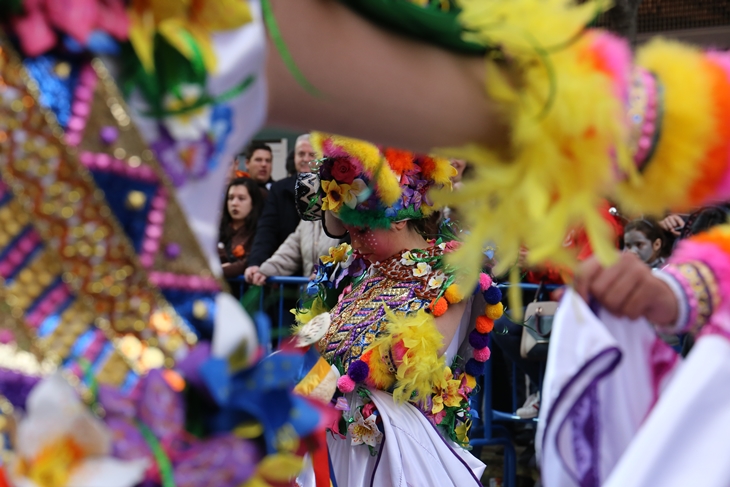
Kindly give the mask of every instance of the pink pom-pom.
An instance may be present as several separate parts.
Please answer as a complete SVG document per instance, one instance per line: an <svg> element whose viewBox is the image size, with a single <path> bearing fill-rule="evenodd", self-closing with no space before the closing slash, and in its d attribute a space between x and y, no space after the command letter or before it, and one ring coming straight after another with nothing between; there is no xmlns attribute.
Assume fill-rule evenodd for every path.
<svg viewBox="0 0 730 487"><path fill-rule="evenodd" d="M479 362L485 362L490 359L491 354L491 350L487 347L485 347L481 349L474 350L473 355L474 359Z"/></svg>
<svg viewBox="0 0 730 487"><path fill-rule="evenodd" d="M348 375L344 375L339 378L337 382L337 386L340 392L344 393L348 393L353 391L356 384Z"/></svg>
<svg viewBox="0 0 730 487"><path fill-rule="evenodd" d="M490 276L489 275L485 273L481 273L479 277L479 286L481 291L483 292L487 290L492 284L492 280Z"/></svg>

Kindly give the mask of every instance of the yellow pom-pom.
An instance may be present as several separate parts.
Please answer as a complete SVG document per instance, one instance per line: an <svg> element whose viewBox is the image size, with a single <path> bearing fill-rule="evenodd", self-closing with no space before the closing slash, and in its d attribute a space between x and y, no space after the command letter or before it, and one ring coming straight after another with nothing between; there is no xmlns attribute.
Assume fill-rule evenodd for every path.
<svg viewBox="0 0 730 487"><path fill-rule="evenodd" d="M457 284L453 284L449 286L443 296L448 302L448 303L453 304L461 302L464 298L463 294L461 290Z"/></svg>
<svg viewBox="0 0 730 487"><path fill-rule="evenodd" d="M487 305L485 308L485 314L488 318L492 320L496 320L502 317L504 310L503 304L501 302L494 305Z"/></svg>
<svg viewBox="0 0 730 487"><path fill-rule="evenodd" d="M483 315L476 318L476 329L479 333L488 334L493 330L494 326L494 320L489 318Z"/></svg>
<svg viewBox="0 0 730 487"><path fill-rule="evenodd" d="M437 300L434 300L431 304L431 309L433 316L438 317L442 316L448 309L448 302L442 297Z"/></svg>

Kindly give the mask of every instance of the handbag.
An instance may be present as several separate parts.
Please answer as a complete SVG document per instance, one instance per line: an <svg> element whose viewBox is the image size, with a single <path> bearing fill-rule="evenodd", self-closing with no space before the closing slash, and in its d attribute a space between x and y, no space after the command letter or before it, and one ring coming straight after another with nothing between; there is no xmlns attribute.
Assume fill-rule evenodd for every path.
<svg viewBox="0 0 730 487"><path fill-rule="evenodd" d="M549 346L549 339L555 314L559 303L555 301L537 301L541 294L543 282L541 282L536 293L534 301L528 304L525 313L525 318L520 347L520 351L521 357L530 360L546 360Z"/></svg>

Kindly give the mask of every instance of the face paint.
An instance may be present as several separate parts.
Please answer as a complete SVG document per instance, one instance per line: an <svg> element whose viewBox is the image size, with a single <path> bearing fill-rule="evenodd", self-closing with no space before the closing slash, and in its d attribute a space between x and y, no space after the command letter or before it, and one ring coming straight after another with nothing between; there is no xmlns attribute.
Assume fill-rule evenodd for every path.
<svg viewBox="0 0 730 487"><path fill-rule="evenodd" d="M643 233L637 230L630 230L624 234L624 251L634 253L644 262L649 263L656 259L656 255L651 242Z"/></svg>
<svg viewBox="0 0 730 487"><path fill-rule="evenodd" d="M352 247L370 262L382 262L401 250L400 244L394 237L392 229L370 229L366 227L356 227L345 225L350 235L351 243Z"/></svg>

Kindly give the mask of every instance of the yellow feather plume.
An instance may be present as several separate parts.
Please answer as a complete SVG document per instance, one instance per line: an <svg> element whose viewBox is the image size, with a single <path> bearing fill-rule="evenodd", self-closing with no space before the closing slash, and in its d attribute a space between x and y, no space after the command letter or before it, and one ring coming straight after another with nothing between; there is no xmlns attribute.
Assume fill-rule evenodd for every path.
<svg viewBox="0 0 730 487"><path fill-rule="evenodd" d="M618 193L622 205L631 212L659 214L669 208L686 209L688 205L688 190L698 175L699 164L705 156L709 144L713 143L715 124L713 117L708 116L712 111L711 83L704 68L701 50L674 41L656 39L638 51L638 64L657 74L664 91L663 114L661 139L642 177L618 186Z"/></svg>
<svg viewBox="0 0 730 487"><path fill-rule="evenodd" d="M369 348L376 357L383 356L388 356L395 345L402 341L407 351L397 369L395 387L393 391L394 400L398 402L415 401L423 400L432 393L435 383L441 380L445 363L443 356L440 357L438 352L442 345L444 339L437 329L434 317L423 309L414 314L407 315L396 313L386 308L388 323L388 332L374 341Z"/></svg>

